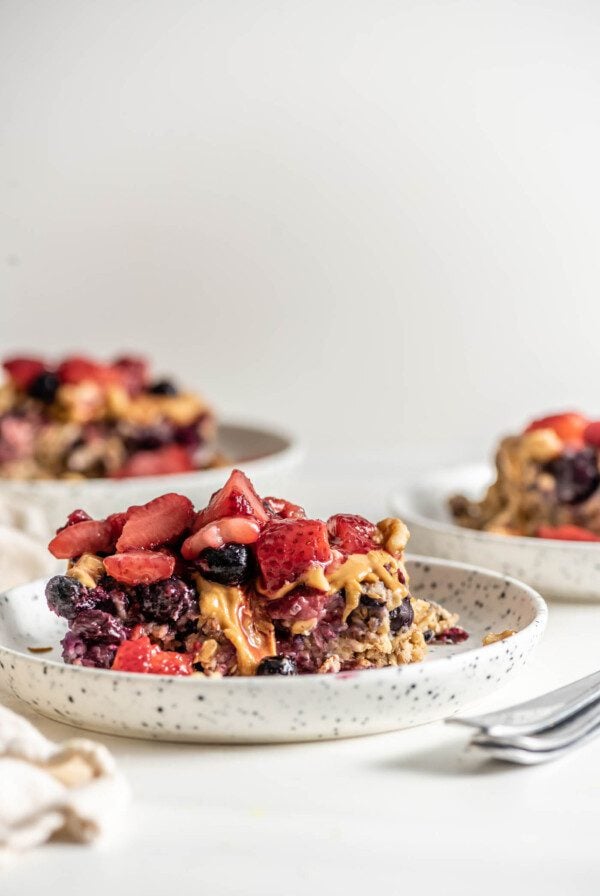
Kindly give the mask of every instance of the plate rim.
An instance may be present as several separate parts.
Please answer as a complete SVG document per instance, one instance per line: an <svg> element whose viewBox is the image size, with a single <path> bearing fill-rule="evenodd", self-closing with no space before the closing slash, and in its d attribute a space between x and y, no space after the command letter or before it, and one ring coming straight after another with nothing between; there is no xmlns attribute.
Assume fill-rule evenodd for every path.
<svg viewBox="0 0 600 896"><path fill-rule="evenodd" d="M408 674L409 670L425 667L423 662L361 670L351 670L329 674L311 673L288 677L238 676L215 678L161 675L132 672L116 672L110 669L101 669L93 667L75 666L56 660L28 654L0 644L0 657L7 656L41 667L46 666L73 674L92 676L100 675L115 680L131 678L138 683L143 680L156 683L174 682L179 687L194 687L200 685L214 687L239 687L283 685L297 688L302 681L342 682L355 679L361 672L374 675ZM538 630L538 635L533 647L541 639L546 628L548 617L547 603L538 591L521 580L478 565L422 555L407 553L406 562L417 562L423 565L446 567L480 575L514 585L528 597L534 614L532 620L510 638L514 643ZM430 658L426 664L429 669L434 665L472 659L481 650L502 650L503 640L491 645L478 645L454 654ZM0 592L0 597L9 596L11 592L25 588L41 588L47 580L45 576Z"/></svg>
<svg viewBox="0 0 600 896"><path fill-rule="evenodd" d="M503 535L463 527L451 522L445 522L431 518L416 510L408 509L415 499L417 491L430 490L431 481L440 476L475 470L493 469L482 462L475 462L433 468L422 474L417 482L398 486L391 491L388 498L392 511L398 514L408 526L417 525L442 534L456 536L467 536L477 541L505 546L509 544L519 548L529 548L538 546L547 550L559 551L566 548L584 552L600 551L600 543L551 539L532 536Z"/></svg>

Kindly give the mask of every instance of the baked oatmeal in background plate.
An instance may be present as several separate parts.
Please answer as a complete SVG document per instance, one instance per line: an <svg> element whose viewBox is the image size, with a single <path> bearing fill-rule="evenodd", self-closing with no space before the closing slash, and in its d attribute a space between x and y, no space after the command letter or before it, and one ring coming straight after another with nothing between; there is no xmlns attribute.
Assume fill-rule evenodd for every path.
<svg viewBox="0 0 600 896"><path fill-rule="evenodd" d="M529 536L569 541L600 542L600 423L573 411L540 418L530 423L523 432L502 439L496 455L496 478L480 501L456 494L448 501L454 519L460 526L485 532L511 536Z"/></svg>
<svg viewBox="0 0 600 896"><path fill-rule="evenodd" d="M113 670L211 677L327 673L414 663L424 659L428 642L455 643L468 635L456 625L458 616L430 599L411 597L403 556L409 533L400 519L386 518L376 525L355 514L336 514L327 521L308 519L302 507L279 498L260 498L246 476L237 469L198 513L188 498L172 492L99 521L90 519L84 511L76 510L48 545L54 556L68 561L67 573L50 579L45 591L50 609L68 621L69 629L62 642L66 663Z"/></svg>
<svg viewBox="0 0 600 896"><path fill-rule="evenodd" d="M108 478L117 479L191 472L218 465L220 458L215 447L216 420L213 411L198 394L180 389L172 380L153 375L146 360L136 356L122 356L107 364L83 355L72 355L54 363L38 357L17 356L4 360L6 381L0 388L0 478L16 480L38 480L43 479L74 480Z"/></svg>

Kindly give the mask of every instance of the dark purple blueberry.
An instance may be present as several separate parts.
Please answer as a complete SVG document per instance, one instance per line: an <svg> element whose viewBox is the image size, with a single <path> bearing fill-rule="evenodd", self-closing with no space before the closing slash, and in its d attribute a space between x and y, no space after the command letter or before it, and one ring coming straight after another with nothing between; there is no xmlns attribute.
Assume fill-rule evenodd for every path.
<svg viewBox="0 0 600 896"><path fill-rule="evenodd" d="M198 615L198 599L193 589L180 579L176 577L172 577L154 584L139 589L140 603L143 614L149 620L159 622L176 622L186 615L193 614Z"/></svg>
<svg viewBox="0 0 600 896"><path fill-rule="evenodd" d="M127 630L120 620L108 613L101 610L94 609L81 612L76 615L71 624L71 633L87 642L98 642L119 645L127 636Z"/></svg>
<svg viewBox="0 0 600 896"><path fill-rule="evenodd" d="M97 604L93 593L75 579L61 575L56 575L48 581L45 591L48 606L55 614L69 620L73 619L75 615L81 611L90 610Z"/></svg>
<svg viewBox="0 0 600 896"><path fill-rule="evenodd" d="M382 601L374 598L364 594L360 598L360 602L362 606L370 608L381 608L382 604Z"/></svg>
<svg viewBox="0 0 600 896"><path fill-rule="evenodd" d="M428 643L435 639L435 633L433 630L429 629L424 631L423 634L424 639L426 643Z"/></svg>
<svg viewBox="0 0 600 896"><path fill-rule="evenodd" d="M600 486L600 474L595 451L591 448L586 448L578 451L563 455L548 464L546 468L555 479L556 497L560 503L575 504L585 500Z"/></svg>
<svg viewBox="0 0 600 896"><path fill-rule="evenodd" d="M62 640L61 643L63 650L62 655L65 662L71 664L81 660L86 651L86 645L82 638L73 634L70 630Z"/></svg>
<svg viewBox="0 0 600 896"><path fill-rule="evenodd" d="M146 450L154 450L162 447L172 441L173 437L173 428L167 421L163 421L154 425L142 427L138 426L126 425L121 426L120 429L127 449L131 451Z"/></svg>
<svg viewBox="0 0 600 896"><path fill-rule="evenodd" d="M407 629L413 624L414 618L414 612L412 606L410 597L406 597L398 607L390 611L389 616L391 632L395 634L400 631Z"/></svg>
<svg viewBox="0 0 600 896"><path fill-rule="evenodd" d="M285 656L277 655L278 656L267 657L262 660L258 666L255 674L261 676L274 675L280 675L289 676L297 674L297 670L296 665L293 660Z"/></svg>
<svg viewBox="0 0 600 896"><path fill-rule="evenodd" d="M30 384L27 390L29 395L45 404L52 404L55 398L60 382L58 376L54 373L50 371L42 371Z"/></svg>
<svg viewBox="0 0 600 896"><path fill-rule="evenodd" d="M197 422L186 426L178 427L174 433L174 438L176 442L184 447L191 449L197 448L201 441L200 435Z"/></svg>
<svg viewBox="0 0 600 896"><path fill-rule="evenodd" d="M231 542L217 549L211 548L205 548L198 557L197 564L203 576L208 579L226 585L239 585L248 579L253 571L253 561L252 554L248 546Z"/></svg>
<svg viewBox="0 0 600 896"><path fill-rule="evenodd" d="M172 382L166 379L165 379L154 382L148 390L151 394L162 395L168 395L173 396L178 394L178 390Z"/></svg>
<svg viewBox="0 0 600 896"><path fill-rule="evenodd" d="M85 666L89 666L97 668L111 668L117 650L117 646L113 644L96 644L89 648L82 659L81 665Z"/></svg>

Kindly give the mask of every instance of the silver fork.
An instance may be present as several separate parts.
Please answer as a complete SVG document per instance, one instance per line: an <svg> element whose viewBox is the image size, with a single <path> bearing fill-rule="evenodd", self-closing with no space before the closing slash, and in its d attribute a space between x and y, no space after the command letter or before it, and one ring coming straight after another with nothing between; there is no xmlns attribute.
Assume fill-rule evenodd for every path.
<svg viewBox="0 0 600 896"><path fill-rule="evenodd" d="M470 743L498 759L523 764L535 764L554 760L571 750L586 743L600 733L600 671L589 676L529 701L498 711L471 717L453 717L446 721L478 729L473 737Z"/></svg>

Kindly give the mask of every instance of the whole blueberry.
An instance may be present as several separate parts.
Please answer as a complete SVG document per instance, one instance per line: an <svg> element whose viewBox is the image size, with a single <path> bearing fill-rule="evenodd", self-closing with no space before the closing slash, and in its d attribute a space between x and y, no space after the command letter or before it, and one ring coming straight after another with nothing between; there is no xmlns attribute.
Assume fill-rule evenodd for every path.
<svg viewBox="0 0 600 896"><path fill-rule="evenodd" d="M289 676L297 674L297 670L296 665L293 660L285 656L277 655L278 656L267 657L262 660L258 666L255 674L259 676L274 675L280 675Z"/></svg>
<svg viewBox="0 0 600 896"><path fill-rule="evenodd" d="M410 597L406 597L398 607L390 611L389 616L391 632L395 634L410 627L413 623L414 619L414 612L412 606Z"/></svg>
<svg viewBox="0 0 600 896"><path fill-rule="evenodd" d="M30 384L27 391L30 396L46 404L50 404L54 401L60 382L58 376L54 373L50 371L42 371Z"/></svg>
<svg viewBox="0 0 600 896"><path fill-rule="evenodd" d="M177 395L178 391L174 384L170 381L166 379L154 382L148 390L151 394L162 395Z"/></svg>
<svg viewBox="0 0 600 896"><path fill-rule="evenodd" d="M194 591L182 580L176 577L171 577L167 579L140 589L139 593L142 612L150 620L160 622L176 622L187 614L193 613L198 614L198 599Z"/></svg>
<svg viewBox="0 0 600 896"><path fill-rule="evenodd" d="M600 473L595 451L589 447L581 450L565 454L548 464L546 468L555 479L556 497L560 503L575 504L585 500L600 486Z"/></svg>
<svg viewBox="0 0 600 896"><path fill-rule="evenodd" d="M197 564L203 576L207 579L229 586L241 584L251 576L253 569L253 561L252 554L248 546L235 543L230 543L216 549L212 548L205 548L198 557Z"/></svg>
<svg viewBox="0 0 600 896"><path fill-rule="evenodd" d="M55 614L69 620L73 619L78 612L91 609L96 605L96 599L92 592L75 579L62 575L56 575L48 581L45 591L48 606Z"/></svg>
<svg viewBox="0 0 600 896"><path fill-rule="evenodd" d="M71 631L73 635L82 639L88 647L93 643L120 644L127 636L127 630L120 620L108 613L101 610L92 609L77 613L71 624Z"/></svg>

